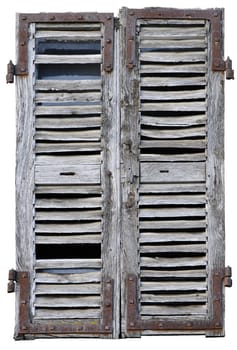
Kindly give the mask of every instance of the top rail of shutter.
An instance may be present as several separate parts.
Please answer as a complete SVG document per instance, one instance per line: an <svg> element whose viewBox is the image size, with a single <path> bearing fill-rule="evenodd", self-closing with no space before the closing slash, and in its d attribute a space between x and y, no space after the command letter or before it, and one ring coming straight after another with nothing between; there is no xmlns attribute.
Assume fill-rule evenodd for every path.
<svg viewBox="0 0 237 350"><path fill-rule="evenodd" d="M225 71L225 62L223 56L224 55L223 48L223 29L222 29L224 17L224 9L220 8L203 10L195 9L184 9L162 8L129 9L124 8L127 12L126 38L127 42L127 67L132 70L136 63L137 59L136 56L135 49L136 23L137 19L187 19L196 20L200 19L209 20L211 25L212 45L212 71Z"/></svg>
<svg viewBox="0 0 237 350"><path fill-rule="evenodd" d="M26 14L19 14L19 18L18 37L19 46L18 47L18 61L14 71L16 75L24 76L28 74L28 53L27 55L28 31L29 25L32 23L100 23L104 23L104 45L103 60L104 70L108 72L112 71L113 67L113 47L114 17L112 13L38 13L32 14L28 13Z"/></svg>

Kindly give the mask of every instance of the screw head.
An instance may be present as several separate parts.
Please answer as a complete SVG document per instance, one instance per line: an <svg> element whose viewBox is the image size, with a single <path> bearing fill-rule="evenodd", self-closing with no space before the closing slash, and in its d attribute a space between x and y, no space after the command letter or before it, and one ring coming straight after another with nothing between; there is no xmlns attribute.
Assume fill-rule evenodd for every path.
<svg viewBox="0 0 237 350"><path fill-rule="evenodd" d="M130 322L129 325L132 327L134 327L134 322Z"/></svg>
<svg viewBox="0 0 237 350"><path fill-rule="evenodd" d="M55 16L51 16L50 19L51 20L55 20L57 18Z"/></svg>
<svg viewBox="0 0 237 350"><path fill-rule="evenodd" d="M27 16L23 16L20 18L24 21L27 20Z"/></svg>
<svg viewBox="0 0 237 350"><path fill-rule="evenodd" d="M110 328L107 324L105 327L105 330L109 330Z"/></svg>
<svg viewBox="0 0 237 350"><path fill-rule="evenodd" d="M107 39L106 42L107 43L111 43L111 39Z"/></svg>

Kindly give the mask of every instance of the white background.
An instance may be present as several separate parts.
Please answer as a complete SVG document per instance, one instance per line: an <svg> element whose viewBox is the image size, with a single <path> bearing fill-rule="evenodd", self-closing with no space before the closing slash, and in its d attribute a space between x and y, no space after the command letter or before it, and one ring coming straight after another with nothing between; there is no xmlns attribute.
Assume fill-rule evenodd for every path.
<svg viewBox="0 0 237 350"><path fill-rule="evenodd" d="M0 132L0 222L0 318L0 344L2 349L28 349L33 346L35 350L53 347L64 349L68 346L72 349L96 346L98 350L106 350L112 348L116 350L122 346L134 347L138 350L145 347L154 346L164 349L188 350L203 349L236 349L235 338L236 332L235 327L237 307L236 296L236 286L235 273L237 265L236 254L237 233L236 228L237 211L236 162L237 119L236 110L236 81L226 81L225 145L226 169L225 173L226 189L226 263L233 267L233 274L234 286L226 291L226 337L208 339L203 336L153 337L144 337L140 339L112 340L68 339L56 339L14 342L13 338L14 320L14 294L6 294L8 270L15 266L15 216L14 187L15 149L15 88L13 84L9 85L5 84L6 66L10 58L15 62L15 12L81 12L85 11L98 12L113 12L116 16L121 7L140 8L152 6L184 8L198 8L225 7L225 55L231 57L237 74L236 20L237 22L235 1L207 0L192 1L184 0L129 0L118 0L114 1L104 0L95 1L91 0L80 1L76 0L55 1L45 0L34 1L30 0L1 0L0 11L1 40L0 45L0 100L1 104L0 121L1 125Z"/></svg>

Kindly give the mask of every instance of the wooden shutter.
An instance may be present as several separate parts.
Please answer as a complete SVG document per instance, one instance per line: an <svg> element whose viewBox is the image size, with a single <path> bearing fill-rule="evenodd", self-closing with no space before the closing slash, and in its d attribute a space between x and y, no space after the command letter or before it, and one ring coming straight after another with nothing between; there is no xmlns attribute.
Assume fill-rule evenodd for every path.
<svg viewBox="0 0 237 350"><path fill-rule="evenodd" d="M220 58L222 54L222 11L189 11L166 9L155 9L135 10L123 9L124 42L123 81L122 91L124 100L129 102L122 111L122 142L124 146L123 158L125 175L123 198L124 207L123 218L125 280L123 285L125 298L122 311L126 322L123 330L126 336L137 336L149 334L190 334L223 335L223 290L221 282L224 272L224 212L223 181L223 74L220 70Z"/></svg>
<svg viewBox="0 0 237 350"><path fill-rule="evenodd" d="M224 97L224 70L227 78L234 78L230 60L223 61L223 9L185 10L153 8L141 10L123 8L115 22L112 14L85 13L19 14L17 22L17 64L8 66L8 82L12 82L16 74L17 119L16 220L17 271L10 271L10 291L17 284L16 322L15 339L45 337L135 337L158 334L204 334L208 336L224 336L224 286L230 286L231 270L225 268L224 245L224 139L224 121L223 117Z"/></svg>
<svg viewBox="0 0 237 350"><path fill-rule="evenodd" d="M18 69L22 68L22 62L27 61L28 75L17 79L18 122L17 169L16 173L17 185L17 267L20 279L24 273L25 278L19 297L19 320L16 331L16 337L27 337L27 333L36 337L54 335L61 336L95 336L112 337L112 303L113 283L111 255L115 255L113 249L108 254L108 241L113 238L113 233L108 237L111 224L111 191L113 180L106 175L111 170L106 148L111 148L108 139L112 134L110 121L108 96L113 60L113 17L109 14L45 14L35 15L19 15L19 46L23 35L28 36L25 55L20 51ZM29 309L25 315L22 305L24 301Z"/></svg>

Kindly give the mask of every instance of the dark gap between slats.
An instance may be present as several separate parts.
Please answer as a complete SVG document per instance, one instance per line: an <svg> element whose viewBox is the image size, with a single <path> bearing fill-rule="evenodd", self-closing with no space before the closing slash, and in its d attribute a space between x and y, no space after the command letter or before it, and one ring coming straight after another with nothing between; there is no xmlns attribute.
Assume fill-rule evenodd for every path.
<svg viewBox="0 0 237 350"><path fill-rule="evenodd" d="M36 244L36 259L97 259L101 258L101 244Z"/></svg>

